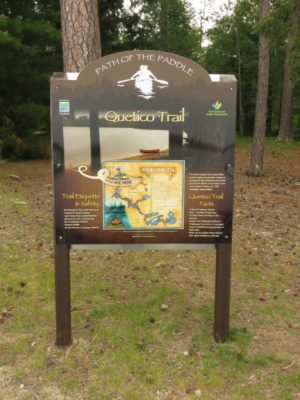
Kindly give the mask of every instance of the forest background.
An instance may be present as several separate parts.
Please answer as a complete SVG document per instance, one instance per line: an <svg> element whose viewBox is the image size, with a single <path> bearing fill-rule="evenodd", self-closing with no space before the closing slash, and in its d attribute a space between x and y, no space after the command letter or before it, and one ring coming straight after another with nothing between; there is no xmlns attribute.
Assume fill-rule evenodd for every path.
<svg viewBox="0 0 300 400"><path fill-rule="evenodd" d="M299 0L237 0L207 22L207 13L193 14L188 2L176 0L131 0L132 8L125 7L121 0L0 0L0 200L1 228L0 255L0 400L44 400L141 400L197 400L300 400L299 314L300 276L299 218L300 100L300 69ZM166 50L191 58L203 65L209 73L235 74L239 82L234 208L233 265L230 333L227 343L215 343L212 333L214 313L214 252L182 251L82 251L72 252L72 345L65 348L54 346L55 322L53 258L53 194L51 181L49 107L49 79L53 72L66 70L66 60L71 51L62 51L62 44L68 37L66 15L60 12L60 3L78 9L78 4L99 7L101 39L96 57L123 50L142 49ZM259 180L245 175L252 141L254 150L253 175L262 175L256 167L265 142L265 172ZM198 0L211 11L218 0ZM94 27L97 12L87 12L86 17L94 16Z"/></svg>
<svg viewBox="0 0 300 400"><path fill-rule="evenodd" d="M238 0L234 5L229 2L227 11L214 16L214 25L205 33L204 28L208 23L205 12L200 12L196 17L190 2L182 0L133 0L129 9L123 0L100 0L99 8L102 55L133 49L152 49L172 52L192 59L201 64L210 73L235 74L239 82L237 135L252 137L254 131L259 57L259 38L262 34L269 40L269 85L267 102L266 135L285 140L300 140L300 6L298 0L272 0L269 4L268 12L259 16L259 2L255 0ZM60 0L2 0L0 6L0 154L2 158L21 159L41 158L45 156L50 141L49 112L49 78L54 71L63 71L60 4ZM283 130L280 125L284 123L288 127ZM281 121L283 114L286 121ZM288 99L283 100L287 93Z"/></svg>

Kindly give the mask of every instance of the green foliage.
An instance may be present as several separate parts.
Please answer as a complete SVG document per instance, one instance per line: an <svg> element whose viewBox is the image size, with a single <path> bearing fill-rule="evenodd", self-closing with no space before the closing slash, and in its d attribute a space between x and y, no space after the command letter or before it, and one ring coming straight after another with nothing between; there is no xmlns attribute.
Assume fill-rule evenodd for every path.
<svg viewBox="0 0 300 400"><path fill-rule="evenodd" d="M290 78L294 86L294 109L292 118L293 132L294 137L299 139L300 122L299 118L300 100L299 102L300 79L299 69L300 67L300 6L298 0L280 0L275 4L273 9L265 19L261 25L261 29L265 29L268 32L272 39L271 79L270 106L271 113L270 114L269 125L274 135L277 135L279 127L279 121L281 101L283 67L288 65L290 73ZM290 54L286 54L287 48L288 40L293 40L293 44L290 50Z"/></svg>
<svg viewBox="0 0 300 400"><path fill-rule="evenodd" d="M204 59L204 67L211 73L225 73L235 74L238 79L241 86L240 92L244 115L244 125L246 133L250 134L253 130L255 105L256 85L258 62L258 36L255 30L257 19L257 4L256 0L240 0L235 7L232 15L226 15L219 20L214 28L210 29L208 33L208 37L211 43L205 50ZM239 63L241 68L239 75ZM241 117L240 112L238 117Z"/></svg>
<svg viewBox="0 0 300 400"><path fill-rule="evenodd" d="M187 1L181 0L133 0L132 5L133 11L128 14L124 22L125 31L122 37L125 48L153 49L171 52L195 59L199 58L200 31L192 25L193 13Z"/></svg>
<svg viewBox="0 0 300 400"><path fill-rule="evenodd" d="M62 58L60 24L60 0L3 0L0 5L0 123L0 156L11 158L31 158L40 157L43 152L36 144L36 132L49 132L49 77L53 72L62 70ZM132 12L125 12L122 0L101 0L99 4L100 24L103 55L134 48L161 49L196 58L199 39L198 31L191 26L192 14L186 2L178 0L174 1L136 1Z"/></svg>
<svg viewBox="0 0 300 400"><path fill-rule="evenodd" d="M295 97L293 119L296 138L299 130L299 112L300 105L299 96L296 95L300 81L299 69L300 65L300 35L297 36L291 57L285 61L285 55L287 42L287 37L291 23L291 18L298 3L294 0L285 0L273 1L273 10L264 18L258 22L258 0L238 0L232 14L221 17L213 28L209 30L208 37L211 43L205 50L203 61L204 67L211 73L234 73L239 81L240 89L239 94L241 102L238 112L238 119L243 118L245 134L252 135L254 127L254 122L258 65L258 36L262 31L271 38L271 56L270 65L268 131L268 135L277 136L279 126L282 88L283 68L285 62L289 63L295 87Z"/></svg>
<svg viewBox="0 0 300 400"><path fill-rule="evenodd" d="M120 39L121 32L123 28L124 13L123 6L123 0L100 0L99 4L100 28L102 55L105 55L124 50Z"/></svg>
<svg viewBox="0 0 300 400"><path fill-rule="evenodd" d="M12 158L30 158L41 157L42 153L41 149L36 145L34 133L38 131L49 131L48 113L49 95L49 78L52 72L61 69L61 52L59 24L59 0L48 2L44 0L34 1L16 1L8 0L1 3L0 10L0 90L1 94L0 101L0 140L2 156Z"/></svg>
<svg viewBox="0 0 300 400"><path fill-rule="evenodd" d="M294 88L293 130L295 139L300 138L300 21L298 0L272 0L272 12L258 23L258 0L238 0L233 12L221 15L208 33L209 46L201 49L201 29L193 26L193 13L187 0L133 0L130 10L124 9L124 0L100 0L99 7L102 50L103 55L119 51L135 49L153 49L167 51L182 55L200 62L211 73L235 74L239 81L238 128L250 136L253 132L256 95L258 60L258 35L262 32L271 37L271 50L268 131L268 135L276 136L279 128L283 71L283 65L289 65ZM49 134L49 77L53 72L62 70L62 59L60 21L60 0L1 0L0 5L0 156L14 158L32 158L42 156L43 152L37 141L36 132ZM286 57L287 38L292 28L296 33L290 57Z"/></svg>
<svg viewBox="0 0 300 400"><path fill-rule="evenodd" d="M34 138L27 138L27 140L23 140L17 137L13 134L10 134L3 140L2 151L3 156L11 160L24 159L42 158L44 154L44 149L38 144L34 142Z"/></svg>

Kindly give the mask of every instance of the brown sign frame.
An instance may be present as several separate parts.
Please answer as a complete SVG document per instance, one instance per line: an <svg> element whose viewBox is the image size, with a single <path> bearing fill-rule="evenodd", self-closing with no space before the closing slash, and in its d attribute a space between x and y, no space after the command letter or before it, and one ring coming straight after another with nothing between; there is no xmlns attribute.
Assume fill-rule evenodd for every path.
<svg viewBox="0 0 300 400"><path fill-rule="evenodd" d="M70 250L95 249L149 249L216 249L216 259L214 335L216 341L225 341L229 334L230 287L232 240L232 219L233 183L236 93L237 81L232 75L209 75L202 67L190 60L173 54L153 51L141 51L119 53L104 57L87 66L80 74L54 74L51 80L51 114L55 208L55 277L56 299L56 345L69 345L72 341L71 322ZM86 235L84 230L71 228L62 217L65 204L62 200L62 189L68 183L66 161L64 126L74 126L77 122L69 118L75 103L79 109L86 100L89 104L89 123L91 134L91 157L89 171L91 176L96 176L103 162L100 155L99 122L105 119L99 113L99 107L94 105L97 100L90 99L87 93L95 87L109 97L108 93L112 92L111 101L116 101L115 89L111 82L119 82L134 81L132 71L140 71L144 65L148 65L148 69L159 83L158 107L165 103L169 96L176 98L170 111L164 111L163 118L174 116L174 124L164 122L164 129L170 129L170 147L168 160L185 159L181 136L178 133L178 127L191 131L189 150L193 157L186 157L192 171L200 167L209 172L222 173L226 179L225 194L226 201L222 200L217 212L222 215L223 228L219 236L211 237L203 235L194 238L188 228L178 234L178 239L173 234L168 236L167 231L156 231L157 239L149 243L145 240L134 240L130 237L125 240L118 240L118 231L108 232L106 240L105 232L101 231L101 239ZM138 88L145 104L155 104L151 97L154 92L135 83L121 93L122 98L117 107L127 101L126 92L135 106L141 102L133 100ZM185 107L190 107L192 117L187 118L189 125L182 123ZM198 137L199 125L204 120L208 122L203 135ZM174 110L180 102L177 97L184 99L181 115ZM138 127L144 130L145 124L138 122ZM179 84L175 88L176 76L179 76ZM81 91L81 95L76 99L75 91ZM125 77L130 79L120 80L120 72ZM202 114L202 120L197 119L197 114ZM170 77L168 82L160 77ZM121 67L118 73L117 59ZM109 129L112 121L106 121ZM198 162L198 157L205 161ZM87 121L81 120L83 126ZM107 102L102 108L108 107ZM185 197L186 185L183 190ZM175 237L173 242L170 237ZM226 104L224 109L222 102Z"/></svg>

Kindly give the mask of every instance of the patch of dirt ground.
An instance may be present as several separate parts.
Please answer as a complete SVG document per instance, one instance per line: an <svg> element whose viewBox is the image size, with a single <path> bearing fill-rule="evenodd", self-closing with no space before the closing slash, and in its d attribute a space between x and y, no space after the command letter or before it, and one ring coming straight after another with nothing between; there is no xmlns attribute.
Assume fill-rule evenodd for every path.
<svg viewBox="0 0 300 400"><path fill-rule="evenodd" d="M254 374L244 379L244 383L236 382L243 391L243 384L250 390L262 380L268 380L273 371L282 376L282 385L294 385L288 374L299 372L300 364L299 340L300 336L300 259L299 236L300 168L300 146L282 152L267 148L265 159L265 175L260 178L252 178L245 175L249 160L249 147L238 149L236 155L232 289L231 320L233 325L252 333L253 337L248 346L247 355L261 357L265 354L274 354L278 359L272 367L260 370L260 377ZM188 347L192 336L196 331L195 324L203 324L204 317L211 323L208 304L213 301L214 279L211 266L214 262L214 254L201 255L196 252L163 252L161 256L158 252L144 252L137 255L133 252L119 252L105 251L101 259L108 268L100 275L101 280L123 282L124 288L117 293L120 298L130 296L125 287L144 288L146 294L157 284L168 281L186 293L184 300L189 303L184 309L188 325L177 331L169 352L184 352ZM1 191L0 195L1 241L4 262L9 262L9 257L18 260L19 254L10 252L17 244L28 260L38 254L39 274L47 273L43 263L53 263L52 228L52 194L50 161L43 161L0 163ZM102 399L96 395L90 395L81 387L75 387L69 390L67 383L62 390L50 374L46 379L44 368L51 370L52 359L45 357L46 367L27 370L29 353L24 354L21 347L14 354L6 353L0 354L0 400L37 400ZM77 252L71 256L77 272L74 288L80 289L81 285L93 285L93 281L100 278L95 271L86 276L80 268L81 263L92 264L98 262L96 252ZM10 330L10 323L17 314L17 304L6 310L4 305L0 322L0 346L8 346L22 334L15 328ZM8 296L10 292L21 296L28 286L26 272L21 270L21 276L8 278L0 283L0 290ZM203 395L202 399L251 399L244 394L234 398L229 386ZM74 320L74 337L80 337L88 329L93 346L98 342L90 320L83 329ZM47 338L35 338L35 334L30 334L30 328L22 328L30 337L26 340L30 343L36 340L43 341L45 349L53 339L54 327L53 323L46 330ZM92 364L91 355L84 344L83 349L84 355L78 373L88 374ZM277 400L281 389L276 386L264 388L260 398ZM38 296L37 307L53 314L53 308L49 311L49 298L41 292ZM73 312L83 313L90 307L89 298L81 301L75 299ZM300 399L300 391L294 387L284 399ZM69 358L69 354L53 350L57 361L61 357ZM186 394L167 398L177 400L193 398ZM201 304L203 315L197 315L191 310ZM153 268L151 273L147 270L147 266L141 267L146 258ZM106 297L113 299L116 294L106 289ZM151 277L146 281L138 279L144 275ZM15 288L13 278L17 279L19 288ZM110 266L117 262L120 269L114 268Z"/></svg>

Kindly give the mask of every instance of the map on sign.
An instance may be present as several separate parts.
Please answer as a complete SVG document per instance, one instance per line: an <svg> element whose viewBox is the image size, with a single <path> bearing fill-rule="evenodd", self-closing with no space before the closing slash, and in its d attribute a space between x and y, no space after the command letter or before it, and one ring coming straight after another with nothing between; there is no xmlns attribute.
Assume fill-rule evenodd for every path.
<svg viewBox="0 0 300 400"><path fill-rule="evenodd" d="M184 199L184 161L113 161L104 163L103 167L106 177L103 181L104 189L103 222L105 230L161 229L184 229L183 203Z"/></svg>

